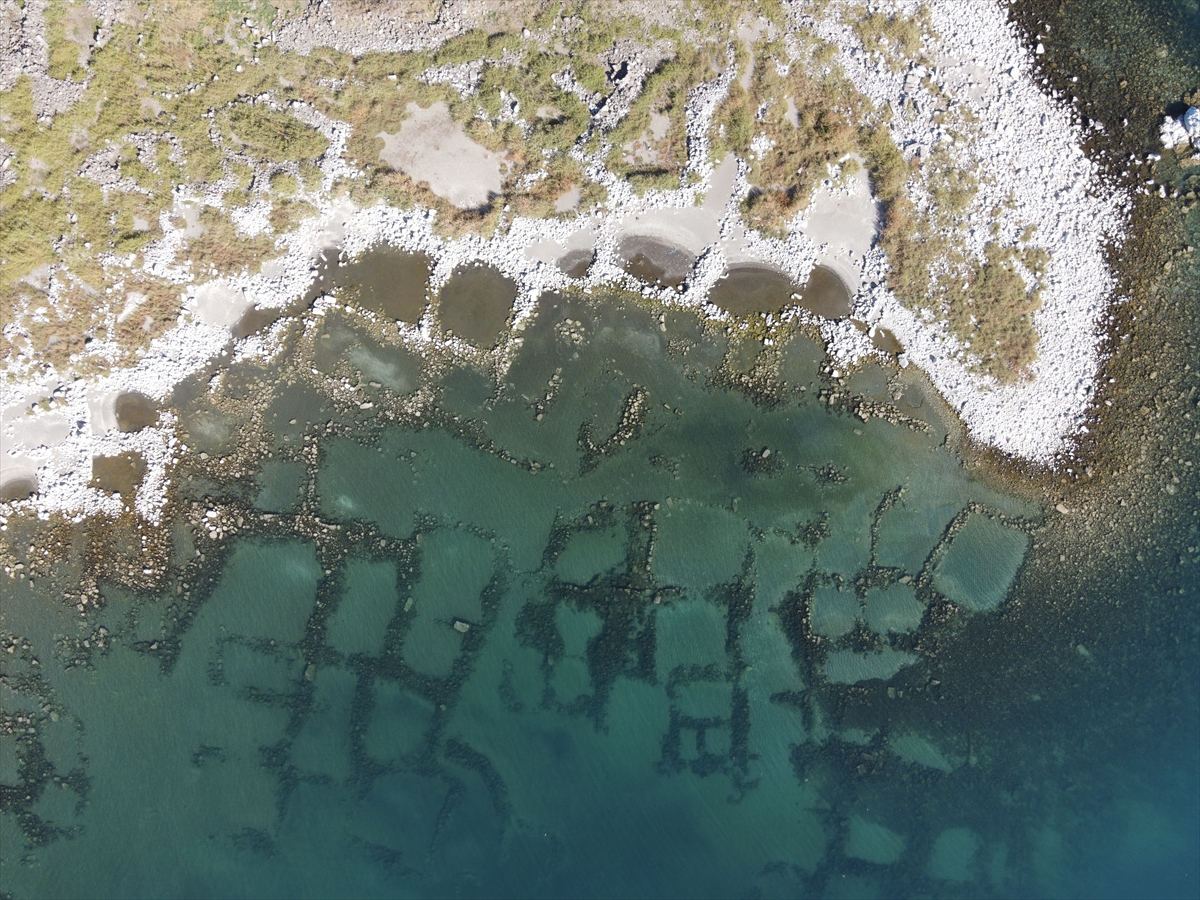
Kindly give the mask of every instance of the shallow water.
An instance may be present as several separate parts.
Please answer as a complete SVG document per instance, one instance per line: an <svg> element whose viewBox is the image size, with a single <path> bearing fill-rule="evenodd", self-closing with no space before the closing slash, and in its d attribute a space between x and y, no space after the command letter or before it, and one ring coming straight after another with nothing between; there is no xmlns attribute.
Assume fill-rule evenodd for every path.
<svg viewBox="0 0 1200 900"><path fill-rule="evenodd" d="M126 392L119 395L115 400L115 414L118 430L125 432L136 432L155 424L158 418L158 404L150 398L138 392Z"/></svg>
<svg viewBox="0 0 1200 900"><path fill-rule="evenodd" d="M778 313L786 307L796 305L829 319L845 318L851 310L851 294L833 270L825 266L815 265L804 285L796 285L783 273L769 267L758 265L738 265L731 268L714 286L707 297L710 302L736 316L750 316L756 314Z"/></svg>
<svg viewBox="0 0 1200 900"><path fill-rule="evenodd" d="M1135 517L1066 542L1052 491L1035 504L983 479L958 454L940 403L914 371L871 367L841 384L822 374L820 346L802 333L769 348L671 311L663 318L618 299L543 297L504 379L439 357L425 359L349 313L289 331L280 364L216 362L170 398L193 456L165 518L165 577L143 573L157 550L129 523L74 530L11 522L6 541L54 551L54 564L6 583L0 617L0 888L14 896L1196 896L1198 824L1195 438L1181 407L1156 396L1117 397L1153 428L1126 462L1163 484ZM1187 319L1155 346L1156 387L1188 378L1166 353ZM1179 281L1168 308L1194 308L1197 293ZM82 606L90 573L99 573L99 605Z"/></svg>
<svg viewBox="0 0 1200 900"><path fill-rule="evenodd" d="M271 453L247 476L214 460L184 478L173 525L179 560L158 588L140 593L101 583L105 606L90 626L106 634L73 668L60 653L16 693L57 712L12 749L20 762L9 778L37 795L22 818L4 818L9 837L55 834L13 877L34 893L77 893L88 866L123 857L138 864L109 869L108 893L339 894L731 895L826 890L868 858L895 864L873 875L886 893L942 832L903 813L903 797L936 776L944 792L967 773L962 735L907 715L894 696L936 696L940 674L927 646L951 619L994 607L1007 590L1041 510L976 481L943 444L938 422L854 416L855 399L820 400L819 353L804 335L756 357L757 383L735 390L724 373L729 341L688 313L673 313L662 332L655 316L626 301L545 296L501 385L470 368L397 370L403 352L332 314L314 328L312 362L260 372L236 367L223 378L226 401L206 404L202 393L180 409L190 433L237 430L227 401L269 383L276 399L255 398ZM432 389L437 402L409 422L381 422L370 409L329 410L325 386L372 379L380 403ZM5 606L5 628L33 638L63 630L62 607L24 594ZM890 776L870 789L894 797L868 813L840 767L863 744ZM1010 827L976 822L953 847L969 846L1008 846ZM1003 579L984 573L999 545L1008 547ZM1017 861L980 884L998 889L1017 877ZM30 768L38 753L51 757L50 770ZM879 369L877 392L899 374ZM191 517L191 499L217 512Z"/></svg>
<svg viewBox="0 0 1200 900"><path fill-rule="evenodd" d="M517 292L517 283L492 267L477 265L458 269L441 289L437 309L438 319L443 329L482 348L489 348L495 344L512 311Z"/></svg>

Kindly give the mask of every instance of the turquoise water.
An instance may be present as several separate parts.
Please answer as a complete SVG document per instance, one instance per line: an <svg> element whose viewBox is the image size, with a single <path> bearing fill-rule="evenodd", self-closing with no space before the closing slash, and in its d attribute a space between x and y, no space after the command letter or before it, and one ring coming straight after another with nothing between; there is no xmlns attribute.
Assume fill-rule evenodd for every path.
<svg viewBox="0 0 1200 900"><path fill-rule="evenodd" d="M446 352L423 357L355 314L335 313L288 333L276 364L215 362L171 398L193 453L157 532L127 520L86 528L12 520L5 539L24 566L0 604L0 883L3 896L283 896L1184 897L1200 895L1200 684L1196 427L1197 272L1194 257L1134 296L1140 331L1114 357L1113 413L1082 483L1035 476L1006 483L962 447L952 421L918 372L875 366L837 380L811 337L789 333L769 346L677 311L662 317L618 296L543 296L511 365L498 377ZM385 280L330 274L366 308L413 318L424 305L422 266L378 252L371 259L413 281L392 298ZM510 297L464 292L439 316L469 342L485 346L509 310ZM1162 240L1199 243L1200 214L1172 212ZM1196 24L1192 7L1146 6L1156 36L1162 15ZM1090 47L1083 28L1051 53Z"/></svg>
<svg viewBox="0 0 1200 900"><path fill-rule="evenodd" d="M979 480L954 452L939 402L916 373L875 367L835 382L815 341L799 333L746 359L742 338L678 312L659 317L619 298L545 296L503 381L446 359L418 367L407 352L336 312L294 337L280 366L232 365L215 392L185 386L176 397L188 438L211 455L184 474L169 520L171 566L152 589L130 589L131 576L100 578L100 609L82 615L21 579L4 603L5 633L20 638L6 662L6 711L30 710L34 730L6 736L4 842L4 883L13 895L666 896L1001 896L1069 893L1089 841L1055 767L1027 742L1088 677L1103 651L1036 649L1038 673L1014 675L1002 644L1015 624L996 612L1023 576L1032 543L1047 527L1041 505ZM1131 798L1112 827L1153 829L1153 853L1185 853L1174 810ZM335 404L328 392L356 370L372 400ZM983 720L963 697L984 689L995 707ZM1077 765L1074 747L1056 742L1053 752Z"/></svg>
<svg viewBox="0 0 1200 900"><path fill-rule="evenodd" d="M869 368L843 387L822 374L819 345L804 335L759 351L752 370L734 373L739 341L683 312L658 317L617 298L545 296L501 384L467 366L378 376L370 410L332 411L301 365L262 372L236 365L223 377L231 399L243 384L298 382L256 408L271 457L231 479L215 461L185 481L174 524L177 563L157 590L133 594L102 582L104 643L79 668L48 666L33 692L59 719L38 726L36 745L53 744L56 777L80 769L79 784L47 782L29 812L42 826L80 828L32 853L46 862L20 871L45 893L77 893L82 864L121 857L140 863L112 873L112 893L326 893L690 895L805 892L913 846L924 857L942 833L917 834L899 810L842 801L845 755L868 754L903 780L952 779L971 768L963 737L905 714L903 697L936 695L938 668L925 644L942 619L997 607L1019 570L1042 510L973 479L950 450L936 399L913 374ZM314 372L374 372L404 354L331 313L312 337ZM247 435L238 416L204 394L180 405L186 429ZM1003 861L987 874L957 843L954 864L935 861L930 883L978 876L997 889L1018 873ZM22 635L47 627L44 609L14 597L5 624ZM962 837L995 854L1012 839L979 822ZM387 419L424 390L432 404ZM213 540L211 525L235 532Z"/></svg>

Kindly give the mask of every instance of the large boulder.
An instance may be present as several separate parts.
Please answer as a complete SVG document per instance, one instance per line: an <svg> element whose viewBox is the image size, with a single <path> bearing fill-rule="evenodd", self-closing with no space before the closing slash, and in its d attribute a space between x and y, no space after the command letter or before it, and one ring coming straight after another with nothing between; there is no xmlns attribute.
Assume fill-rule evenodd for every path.
<svg viewBox="0 0 1200 900"><path fill-rule="evenodd" d="M1160 137L1162 145L1169 150L1188 144L1190 135L1181 120L1168 116L1160 128Z"/></svg>
<svg viewBox="0 0 1200 900"><path fill-rule="evenodd" d="M1192 106L1186 111L1180 120L1187 132L1192 143L1200 150L1200 108Z"/></svg>
<svg viewBox="0 0 1200 900"><path fill-rule="evenodd" d="M1191 106L1180 118L1167 117L1160 129L1160 138L1163 146L1169 149L1173 149L1190 143L1195 149L1200 150L1200 109Z"/></svg>

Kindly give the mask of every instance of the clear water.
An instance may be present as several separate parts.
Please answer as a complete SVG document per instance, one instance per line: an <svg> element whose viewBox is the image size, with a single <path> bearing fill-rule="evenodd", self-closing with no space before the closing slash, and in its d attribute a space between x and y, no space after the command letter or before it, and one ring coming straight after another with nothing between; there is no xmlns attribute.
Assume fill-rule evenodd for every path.
<svg viewBox="0 0 1200 900"><path fill-rule="evenodd" d="M294 327L278 364L205 371L171 398L193 452L156 540L127 520L89 529L13 522L4 539L30 559L19 578L5 580L0 624L0 890L6 896L637 896L831 897L1196 896L1200 891L1200 743L1195 436L1185 405L1133 416L1117 467L1139 473L1127 495L1137 514L1070 533L1053 483L1017 491L959 452L950 418L916 373L877 366L833 382L816 343L802 334L768 348L677 312L659 316L619 297L544 297L503 380L444 354L423 358L357 318L333 313L307 332ZM1194 394L1194 360L1161 352L1163 342L1193 340L1196 315L1144 325L1155 363L1182 403ZM391 300L384 284L343 284L366 307L417 315L427 301L423 260L398 261L414 278ZM509 308L500 292L449 310L459 334L485 347ZM1164 310L1196 309L1195 269L1160 287ZM132 479L127 460L104 477Z"/></svg>

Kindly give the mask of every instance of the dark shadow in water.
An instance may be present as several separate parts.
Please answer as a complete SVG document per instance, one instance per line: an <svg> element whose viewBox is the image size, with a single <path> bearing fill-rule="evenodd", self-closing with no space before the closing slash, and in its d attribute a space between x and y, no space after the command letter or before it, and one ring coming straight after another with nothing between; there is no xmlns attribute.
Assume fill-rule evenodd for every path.
<svg viewBox="0 0 1200 900"><path fill-rule="evenodd" d="M482 348L494 346L511 313L517 292L517 283L493 267L484 265L473 265L457 269L440 292L438 316L443 329Z"/></svg>
<svg viewBox="0 0 1200 900"><path fill-rule="evenodd" d="M27 499L37 492L38 485L35 476L18 476L0 484L0 502L13 502Z"/></svg>
<svg viewBox="0 0 1200 900"><path fill-rule="evenodd" d="M158 404L149 397L138 392L126 392L119 395L115 401L115 414L119 431L126 433L134 433L153 425L157 422L159 409Z"/></svg>
<svg viewBox="0 0 1200 900"><path fill-rule="evenodd" d="M583 278L595 259L595 254L593 250L580 249L568 252L557 261L557 265L561 271L571 278Z"/></svg>
<svg viewBox="0 0 1200 900"><path fill-rule="evenodd" d="M240 340L269 326L279 319L284 314L284 310L279 308L251 308L244 313L238 321L231 327L231 334L235 340Z"/></svg>
<svg viewBox="0 0 1200 900"><path fill-rule="evenodd" d="M827 319L840 319L849 315L851 308L851 295L849 290L833 270L825 266L815 265L810 275L808 281L800 291L799 305Z"/></svg>
<svg viewBox="0 0 1200 900"><path fill-rule="evenodd" d="M121 494L123 498L128 499L132 497L146 472L147 464L142 455L135 452L128 452L115 456L108 457L100 456L92 459L92 486L102 491Z"/></svg>
<svg viewBox="0 0 1200 900"><path fill-rule="evenodd" d="M768 266L756 264L745 264L731 267L711 289L708 301L736 316L777 313L794 303L828 319L840 319L848 315L851 307L850 293L837 275L827 267L819 265L814 267L806 284L800 288L783 272ZM799 294L799 300L792 301L792 294Z"/></svg>
<svg viewBox="0 0 1200 900"><path fill-rule="evenodd" d="M318 296L339 288L344 290L348 301L362 308L377 312L390 319L414 324L418 322L428 304L428 284L432 263L426 254L410 253L386 246L377 246L368 250L358 259L343 264L334 249L323 251L315 263L316 275L303 299L292 311L307 310Z"/></svg>
<svg viewBox="0 0 1200 900"><path fill-rule="evenodd" d="M624 270L640 280L661 286L677 287L683 283L691 272L696 260L692 254L683 248L646 236L631 236L623 239L618 246L617 255Z"/></svg>
<svg viewBox="0 0 1200 900"><path fill-rule="evenodd" d="M881 327L875 327L871 333L871 340L874 347L883 352L897 355L904 352L904 348L902 344L889 329Z"/></svg>

